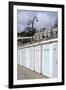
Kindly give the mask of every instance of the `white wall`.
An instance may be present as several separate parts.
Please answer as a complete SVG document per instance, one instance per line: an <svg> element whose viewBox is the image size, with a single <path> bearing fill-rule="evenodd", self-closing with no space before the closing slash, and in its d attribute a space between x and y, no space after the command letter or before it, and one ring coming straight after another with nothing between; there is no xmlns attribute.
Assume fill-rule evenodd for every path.
<svg viewBox="0 0 66 90"><path fill-rule="evenodd" d="M0 0L0 90L5 90L9 89L7 88L8 78L8 1L10 0ZM23 2L27 1L32 2L30 1L34 2L38 2L37 1L40 3L44 2L45 3L55 3L53 4L59 3L57 4L61 3L59 4L65 4L66 7L66 0L15 0L18 1L25 1ZM66 86L65 84L65 86L61 86L55 87L57 86L49 87L41 87L42 90L47 89L45 90L49 90L49 89L53 90L56 89L54 90L58 89L63 90L61 89L65 90ZM24 89L29 90L35 89L36 90L36 88L27 88L29 89L25 88L23 89L26 90ZM37 87L37 89L40 89L40 87ZM66 79L65 80L66 82Z"/></svg>

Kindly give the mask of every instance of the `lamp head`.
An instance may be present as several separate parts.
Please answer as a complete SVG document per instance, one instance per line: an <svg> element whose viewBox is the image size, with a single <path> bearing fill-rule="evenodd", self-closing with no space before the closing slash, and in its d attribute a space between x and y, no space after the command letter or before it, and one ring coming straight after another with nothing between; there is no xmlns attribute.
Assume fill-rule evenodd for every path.
<svg viewBox="0 0 66 90"><path fill-rule="evenodd" d="M29 23L26 25L31 25Z"/></svg>
<svg viewBox="0 0 66 90"><path fill-rule="evenodd" d="M38 19L35 21L38 22Z"/></svg>

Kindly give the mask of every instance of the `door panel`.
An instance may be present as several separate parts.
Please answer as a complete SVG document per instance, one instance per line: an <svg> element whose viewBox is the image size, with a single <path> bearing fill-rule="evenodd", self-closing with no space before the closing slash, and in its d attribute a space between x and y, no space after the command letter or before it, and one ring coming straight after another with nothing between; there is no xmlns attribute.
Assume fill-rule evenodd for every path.
<svg viewBox="0 0 66 90"><path fill-rule="evenodd" d="M53 44L51 42L49 45L49 77L52 77L53 73L52 74L53 70Z"/></svg>
<svg viewBox="0 0 66 90"><path fill-rule="evenodd" d="M22 59L23 61L22 62L24 67L25 65L25 49L23 47L22 52Z"/></svg>
<svg viewBox="0 0 66 90"><path fill-rule="evenodd" d="M29 48L25 48L25 67L29 68L29 56L30 58Z"/></svg>
<svg viewBox="0 0 66 90"><path fill-rule="evenodd" d="M44 51L45 56L44 54L45 57L44 58L44 71L45 75L49 77L49 69L50 57L50 46L48 44L45 46L46 50L47 51Z"/></svg>
<svg viewBox="0 0 66 90"><path fill-rule="evenodd" d="M30 47L29 50L30 59L29 60L29 68L32 70L34 70L35 63L34 54L35 56L34 51L34 47Z"/></svg>
<svg viewBox="0 0 66 90"><path fill-rule="evenodd" d="M20 64L20 50L18 48L18 54L17 58L18 56L17 64L21 65Z"/></svg>
<svg viewBox="0 0 66 90"><path fill-rule="evenodd" d="M48 44L44 44L46 45L43 45L42 56L42 74L43 74L47 76L49 76L49 63L50 59L49 61L50 54L49 56L50 52L49 54L49 48Z"/></svg>
<svg viewBox="0 0 66 90"><path fill-rule="evenodd" d="M54 43L53 46L53 77L57 78L58 76L58 43Z"/></svg>
<svg viewBox="0 0 66 90"><path fill-rule="evenodd" d="M52 56L53 58L52 54L53 56L52 51L52 44L44 44L42 47L42 74L47 76L48 77L52 77Z"/></svg>
<svg viewBox="0 0 66 90"><path fill-rule="evenodd" d="M38 44L38 46L35 46L35 71L41 73L41 48Z"/></svg>
<svg viewBox="0 0 66 90"><path fill-rule="evenodd" d="M22 58L23 52L22 51L24 50L20 49L19 51L20 51L19 55L20 53L19 57L20 55L20 65L23 65L23 56Z"/></svg>

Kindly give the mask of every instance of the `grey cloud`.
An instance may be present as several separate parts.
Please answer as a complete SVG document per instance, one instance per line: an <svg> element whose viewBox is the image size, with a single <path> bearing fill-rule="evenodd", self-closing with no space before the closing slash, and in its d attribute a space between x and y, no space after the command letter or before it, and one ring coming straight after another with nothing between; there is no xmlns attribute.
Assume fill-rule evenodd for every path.
<svg viewBox="0 0 66 90"><path fill-rule="evenodd" d="M29 11L25 10L27 11L19 10L17 12L17 20L18 32L20 32L24 30L26 28L24 27L28 27L27 26L28 21L33 19L34 16L37 16L38 20L38 22L35 21L34 26L37 30L41 30L39 29L45 27L50 27L51 28L54 24L57 17L58 19L58 13L57 12L53 12L43 11L45 12L41 11Z"/></svg>

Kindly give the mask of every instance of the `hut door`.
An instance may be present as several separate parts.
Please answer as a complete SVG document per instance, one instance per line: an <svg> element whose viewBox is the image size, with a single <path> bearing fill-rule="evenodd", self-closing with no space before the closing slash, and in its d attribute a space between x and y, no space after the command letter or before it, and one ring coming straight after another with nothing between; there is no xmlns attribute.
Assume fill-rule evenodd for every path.
<svg viewBox="0 0 66 90"><path fill-rule="evenodd" d="M20 49L18 49L18 55L17 59L18 57L17 64L21 65L20 64Z"/></svg>
<svg viewBox="0 0 66 90"><path fill-rule="evenodd" d="M49 72L49 48L47 44L45 44L44 46L43 44L42 56L42 73L43 75L48 76Z"/></svg>
<svg viewBox="0 0 66 90"><path fill-rule="evenodd" d="M22 54L23 66L25 66L25 49L23 47L22 52Z"/></svg>
<svg viewBox="0 0 66 90"><path fill-rule="evenodd" d="M35 62L34 57L34 47L30 47L29 50L29 56L30 54L29 61L29 68L34 71Z"/></svg>
<svg viewBox="0 0 66 90"><path fill-rule="evenodd" d="M43 48L42 51L42 74L48 77L50 77L51 73L52 69L51 71L52 61L52 57L51 59L52 55L51 52L51 48L50 44L45 44L41 47Z"/></svg>
<svg viewBox="0 0 66 90"><path fill-rule="evenodd" d="M19 52L20 60L20 65L23 65L23 49L20 49L20 54Z"/></svg>
<svg viewBox="0 0 66 90"><path fill-rule="evenodd" d="M25 67L29 68L29 54L30 56L29 52L29 48L25 48Z"/></svg>
<svg viewBox="0 0 66 90"><path fill-rule="evenodd" d="M35 71L41 73L41 46L37 45L39 46L35 46Z"/></svg>
<svg viewBox="0 0 66 90"><path fill-rule="evenodd" d="M53 77L57 78L58 76L58 43L54 43L53 46Z"/></svg>

